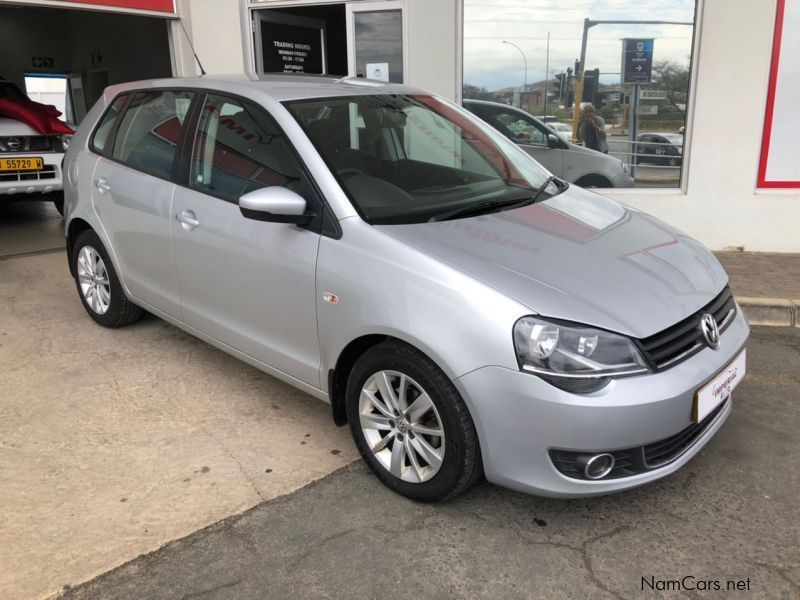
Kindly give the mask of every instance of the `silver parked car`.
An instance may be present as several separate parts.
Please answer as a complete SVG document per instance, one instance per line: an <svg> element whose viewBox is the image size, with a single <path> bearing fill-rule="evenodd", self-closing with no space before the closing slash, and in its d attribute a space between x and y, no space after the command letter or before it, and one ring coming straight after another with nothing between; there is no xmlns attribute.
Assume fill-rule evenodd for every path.
<svg viewBox="0 0 800 600"><path fill-rule="evenodd" d="M732 411L731 391L744 376L748 325L733 299L721 264L701 244L653 218L553 177L505 137L455 104L407 86L311 77L271 76L260 79L168 79L110 87L92 109L70 145L66 158L66 228L70 268L86 311L99 324L113 328L135 321L144 309L256 367L331 404L335 423L348 424L364 460L388 487L418 501L446 500L467 488L483 474L492 482L531 493L565 497L604 494L645 484L680 469L711 439Z"/></svg>
<svg viewBox="0 0 800 600"><path fill-rule="evenodd" d="M551 127L554 123L543 123L525 111L515 107L499 103L479 100L463 100L464 107L494 127L508 138L517 144L553 174L570 182L583 187L631 187L635 184L627 165L620 160L608 155L570 142L571 128L568 137L557 133Z"/></svg>

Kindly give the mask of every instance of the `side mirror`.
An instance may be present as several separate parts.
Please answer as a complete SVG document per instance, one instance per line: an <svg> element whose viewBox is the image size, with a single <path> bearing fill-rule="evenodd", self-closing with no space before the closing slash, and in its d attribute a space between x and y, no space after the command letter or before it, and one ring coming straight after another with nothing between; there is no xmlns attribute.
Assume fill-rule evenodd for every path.
<svg viewBox="0 0 800 600"><path fill-rule="evenodd" d="M255 190L240 197L239 202L240 211L245 218L262 221L303 225L308 223L315 215L305 213L307 204L305 199L295 192L286 188L278 186L272 186Z"/></svg>
<svg viewBox="0 0 800 600"><path fill-rule="evenodd" d="M561 142L557 135L551 133L547 135L547 139L548 147L553 149L560 148L562 143Z"/></svg>

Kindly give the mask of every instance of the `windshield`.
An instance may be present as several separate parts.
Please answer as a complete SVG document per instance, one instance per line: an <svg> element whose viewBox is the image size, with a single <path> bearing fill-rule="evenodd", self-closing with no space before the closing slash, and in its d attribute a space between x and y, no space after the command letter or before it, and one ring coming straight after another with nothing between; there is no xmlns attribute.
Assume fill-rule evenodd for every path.
<svg viewBox="0 0 800 600"><path fill-rule="evenodd" d="M550 175L500 134L477 124L461 110L438 98L427 95L362 95L358 96L290 101L284 103L303 128L364 219L373 224L419 223L434 220L444 214L460 214L459 208L496 202L498 211L509 203L531 197Z"/></svg>

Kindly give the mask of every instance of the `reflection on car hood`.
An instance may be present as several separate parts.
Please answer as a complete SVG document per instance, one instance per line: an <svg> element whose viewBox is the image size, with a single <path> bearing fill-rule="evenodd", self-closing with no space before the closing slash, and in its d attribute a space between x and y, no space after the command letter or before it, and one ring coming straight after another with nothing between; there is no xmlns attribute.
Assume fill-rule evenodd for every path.
<svg viewBox="0 0 800 600"><path fill-rule="evenodd" d="M572 185L566 192L542 202L518 209L465 219L409 225L381 225L379 229L478 279L513 298L541 315L584 323L638 337L646 337L675 323L704 306L720 292L727 282L727 276L715 257L698 242L652 217Z"/></svg>

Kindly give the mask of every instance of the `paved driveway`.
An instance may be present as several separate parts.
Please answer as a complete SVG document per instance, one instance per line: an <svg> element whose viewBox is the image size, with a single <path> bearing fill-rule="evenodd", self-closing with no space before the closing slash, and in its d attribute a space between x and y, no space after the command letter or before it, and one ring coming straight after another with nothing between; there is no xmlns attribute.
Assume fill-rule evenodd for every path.
<svg viewBox="0 0 800 600"><path fill-rule="evenodd" d="M800 443L800 329L756 329L748 349L750 373L737 391L734 412L715 439L681 471L660 482L619 495L572 501L534 498L483 484L448 505L418 505L388 492L358 463L285 498L267 503L139 559L66 595L68 599L273 598L403 598L415 599L486 598L754 598L787 599L800 597L800 530L798 518ZM720 583L721 591L698 592L707 581ZM690 588L677 592L675 581ZM727 591L729 580L739 591Z"/></svg>
<svg viewBox="0 0 800 600"><path fill-rule="evenodd" d="M295 490L354 460L357 456L347 430L333 426L329 406L295 390L152 317L126 328L107 331L90 320L80 303L63 252L0 260L0 547L0 598L24 599L50 596L66 585L76 585L162 545L267 500Z"/></svg>

